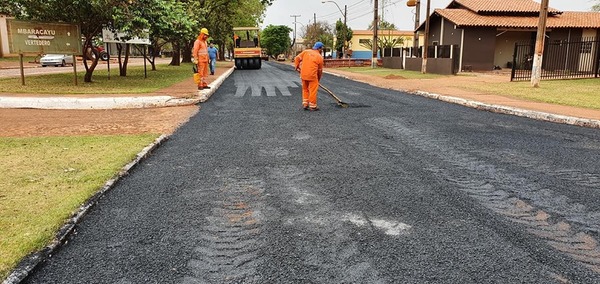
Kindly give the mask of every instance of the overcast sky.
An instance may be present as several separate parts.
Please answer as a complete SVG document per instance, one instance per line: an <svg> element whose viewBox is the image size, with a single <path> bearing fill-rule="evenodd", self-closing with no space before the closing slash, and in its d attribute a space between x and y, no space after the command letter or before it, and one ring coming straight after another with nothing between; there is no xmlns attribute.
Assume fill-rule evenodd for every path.
<svg viewBox="0 0 600 284"><path fill-rule="evenodd" d="M270 24L275 25L287 25L294 30L294 18L298 23L296 25L298 36L301 34L300 29L307 24L314 22L315 14L317 22L324 21L333 25L339 19L343 20L343 15L344 5L347 5L347 25L354 30L366 30L369 25L373 20L373 0L338 0L322 3L322 0L275 0L273 5L268 8L261 28L263 28ZM379 0L379 5L380 17L382 16L385 21L393 23L399 30L414 30L414 15L415 11L414 7L406 7L407 0ZM594 0L549 0L549 6L562 11L589 11L595 2ZM445 8L452 0L430 0L431 12L437 8ZM421 0L421 22L425 20L426 0ZM295 19L293 15L299 16ZM490 0L493 1L502 1L500 0ZM380 11L383 6L383 12ZM542 1L536 0L537 3Z"/></svg>

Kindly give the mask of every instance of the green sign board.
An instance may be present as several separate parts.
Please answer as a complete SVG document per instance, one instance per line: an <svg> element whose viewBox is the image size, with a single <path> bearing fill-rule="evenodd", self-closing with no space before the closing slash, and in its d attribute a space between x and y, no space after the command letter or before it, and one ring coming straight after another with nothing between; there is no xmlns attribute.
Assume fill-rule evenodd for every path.
<svg viewBox="0 0 600 284"><path fill-rule="evenodd" d="M9 47L9 52L14 54L25 53L45 54L49 53L66 54L82 54L82 46L79 26L74 24L56 23L48 23L32 22L9 19L7 19Z"/></svg>

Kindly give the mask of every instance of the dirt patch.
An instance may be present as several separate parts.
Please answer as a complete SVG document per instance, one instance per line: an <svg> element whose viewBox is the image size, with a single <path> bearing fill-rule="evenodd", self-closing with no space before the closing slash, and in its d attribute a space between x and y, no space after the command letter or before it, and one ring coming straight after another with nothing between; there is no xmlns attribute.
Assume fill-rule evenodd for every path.
<svg viewBox="0 0 600 284"><path fill-rule="evenodd" d="M383 78L388 79L406 79L405 77L397 75L391 74L388 75Z"/></svg>
<svg viewBox="0 0 600 284"><path fill-rule="evenodd" d="M196 105L188 106L139 109L101 110L54 110L32 109L0 109L0 137L29 137L52 136L95 135L136 134L146 133L171 134L181 125L188 121L190 117L198 113L200 107ZM170 95L176 97L187 97L197 92L197 88L190 75L190 79L172 86L148 95ZM209 83L230 69L229 65L217 68L215 75L209 76Z"/></svg>
<svg viewBox="0 0 600 284"><path fill-rule="evenodd" d="M0 114L2 125L0 129L0 137L28 137L51 136L94 135L133 134L147 133L170 134L179 126L184 123L199 110L199 106L186 106L184 107L177 107L142 109L112 110L50 110L28 109L0 109Z"/></svg>

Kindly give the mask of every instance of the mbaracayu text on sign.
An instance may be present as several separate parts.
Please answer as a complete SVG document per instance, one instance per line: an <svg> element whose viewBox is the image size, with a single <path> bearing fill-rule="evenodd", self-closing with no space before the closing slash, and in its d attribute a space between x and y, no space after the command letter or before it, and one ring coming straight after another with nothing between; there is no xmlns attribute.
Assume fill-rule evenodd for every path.
<svg viewBox="0 0 600 284"><path fill-rule="evenodd" d="M28 53L41 54L53 53L62 54L82 54L81 32L79 26L75 24L61 23L49 23L35 22L7 19L9 46L9 53L14 54Z"/></svg>

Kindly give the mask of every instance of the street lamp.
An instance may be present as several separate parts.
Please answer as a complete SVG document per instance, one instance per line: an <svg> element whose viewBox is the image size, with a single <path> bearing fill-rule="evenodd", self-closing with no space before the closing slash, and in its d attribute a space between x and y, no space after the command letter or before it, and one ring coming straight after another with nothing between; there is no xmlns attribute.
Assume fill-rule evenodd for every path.
<svg viewBox="0 0 600 284"><path fill-rule="evenodd" d="M419 57L417 56L416 56L419 46L419 37L418 30L420 23L420 0L410 0L408 1L407 2L407 6L410 7L415 7L415 23L414 27L413 46L413 51L412 53L414 57Z"/></svg>
<svg viewBox="0 0 600 284"><path fill-rule="evenodd" d="M345 50L346 44L347 31L346 22L347 16L346 18L347 5L344 5L345 8L343 13L342 11L338 4L335 1L331 0L323 0L322 3L326 3L329 2L334 3L344 18L343 41L344 40L342 48L342 57L345 58L346 56Z"/></svg>

